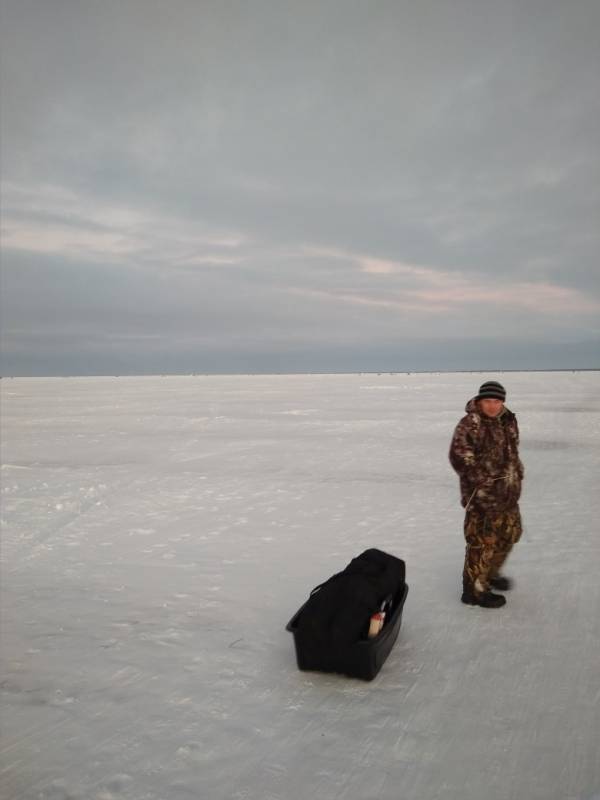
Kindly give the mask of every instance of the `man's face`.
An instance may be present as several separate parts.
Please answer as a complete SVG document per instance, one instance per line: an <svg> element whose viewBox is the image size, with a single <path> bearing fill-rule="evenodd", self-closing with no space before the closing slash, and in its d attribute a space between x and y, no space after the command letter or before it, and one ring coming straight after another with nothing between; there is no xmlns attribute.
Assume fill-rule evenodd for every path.
<svg viewBox="0 0 600 800"><path fill-rule="evenodd" d="M483 398L479 400L479 405L482 412L485 415L492 418L497 417L501 412L504 406L503 402L501 400L492 398Z"/></svg>

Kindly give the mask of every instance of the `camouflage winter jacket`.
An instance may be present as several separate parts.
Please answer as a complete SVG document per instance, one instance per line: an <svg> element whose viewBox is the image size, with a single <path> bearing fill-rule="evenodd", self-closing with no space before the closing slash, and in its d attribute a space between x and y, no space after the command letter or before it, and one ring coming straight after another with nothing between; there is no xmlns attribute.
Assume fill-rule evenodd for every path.
<svg viewBox="0 0 600 800"><path fill-rule="evenodd" d="M497 418L487 417L479 411L477 403L474 397L467 403L465 416L459 422L454 432L449 454L451 465L460 477L461 500L463 507L471 507L484 511L503 511L515 507L520 497L524 468L518 454L519 434L516 416L505 407Z"/></svg>

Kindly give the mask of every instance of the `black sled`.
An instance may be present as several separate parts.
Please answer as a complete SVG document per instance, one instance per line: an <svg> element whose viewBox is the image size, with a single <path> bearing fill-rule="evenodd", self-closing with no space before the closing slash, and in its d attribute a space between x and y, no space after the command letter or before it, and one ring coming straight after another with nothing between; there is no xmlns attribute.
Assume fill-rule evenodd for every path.
<svg viewBox="0 0 600 800"><path fill-rule="evenodd" d="M286 628L294 637L298 669L340 673L368 681L375 678L388 656L398 636L408 589L405 579L405 561L372 547L353 559L345 569L314 589L306 602L291 619ZM368 638L370 616L379 610L386 603L386 614L384 626L374 638Z"/></svg>

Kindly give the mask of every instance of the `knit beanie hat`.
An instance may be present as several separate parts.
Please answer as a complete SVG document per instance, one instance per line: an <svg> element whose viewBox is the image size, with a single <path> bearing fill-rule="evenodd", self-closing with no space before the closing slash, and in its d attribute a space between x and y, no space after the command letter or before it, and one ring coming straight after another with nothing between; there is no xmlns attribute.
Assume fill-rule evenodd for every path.
<svg viewBox="0 0 600 800"><path fill-rule="evenodd" d="M493 381L487 381L481 385L477 398L478 400L488 398L501 400L504 403L506 396L506 390L499 382Z"/></svg>

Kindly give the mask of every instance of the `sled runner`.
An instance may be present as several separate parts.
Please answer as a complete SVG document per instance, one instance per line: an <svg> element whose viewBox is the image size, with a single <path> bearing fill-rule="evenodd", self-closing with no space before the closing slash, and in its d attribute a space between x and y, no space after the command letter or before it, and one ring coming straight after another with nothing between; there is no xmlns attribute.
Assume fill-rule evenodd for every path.
<svg viewBox="0 0 600 800"><path fill-rule="evenodd" d="M345 569L313 589L308 599L289 622L286 629L294 635L298 669L340 673L365 680L372 680L378 673L389 654L398 636L408 587L405 581L405 564L403 560L372 547L353 559ZM384 624L379 633L368 639L371 617L383 607L385 612Z"/></svg>

